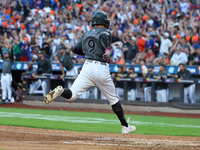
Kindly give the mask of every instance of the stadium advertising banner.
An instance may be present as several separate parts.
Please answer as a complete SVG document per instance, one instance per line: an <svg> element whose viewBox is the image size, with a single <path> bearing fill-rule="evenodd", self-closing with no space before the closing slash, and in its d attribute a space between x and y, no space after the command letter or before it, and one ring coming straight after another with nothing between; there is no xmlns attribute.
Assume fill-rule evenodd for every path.
<svg viewBox="0 0 200 150"><path fill-rule="evenodd" d="M148 70L147 67L149 66L141 65L127 65L127 71L130 67L134 67L135 73L139 73L146 72L147 74ZM13 65L13 70L26 70L28 67L28 63L22 62L15 62ZM200 75L200 66L186 66L187 69L194 75ZM170 74L176 74L179 70L179 66L166 66L166 72L168 72ZM61 71L60 64L58 63L52 63L52 71ZM117 72L118 70L118 65L116 64L110 64L110 72ZM159 70L159 66L154 66L154 72L158 72ZM75 64L75 66L77 69L81 66L83 65L81 64ZM1 61L0 66L0 71L2 68L3 64ZM36 68L37 68L37 63L34 63L33 67Z"/></svg>

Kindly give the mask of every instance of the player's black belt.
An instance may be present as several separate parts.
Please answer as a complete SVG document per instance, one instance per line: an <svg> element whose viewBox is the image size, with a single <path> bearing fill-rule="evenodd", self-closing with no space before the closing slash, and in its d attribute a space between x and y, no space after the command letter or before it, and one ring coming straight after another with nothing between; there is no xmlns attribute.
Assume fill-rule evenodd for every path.
<svg viewBox="0 0 200 150"><path fill-rule="evenodd" d="M97 61L95 60L87 59L86 62L95 63L100 63L101 65L105 65L106 67L107 63L105 62Z"/></svg>

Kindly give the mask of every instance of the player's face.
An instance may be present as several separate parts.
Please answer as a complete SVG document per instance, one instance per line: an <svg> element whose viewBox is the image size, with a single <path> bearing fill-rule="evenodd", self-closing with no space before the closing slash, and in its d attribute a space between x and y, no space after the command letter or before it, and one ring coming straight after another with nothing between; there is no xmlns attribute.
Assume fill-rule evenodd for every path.
<svg viewBox="0 0 200 150"><path fill-rule="evenodd" d="M159 71L162 72L163 72L165 68L162 66L161 65Z"/></svg>
<svg viewBox="0 0 200 150"><path fill-rule="evenodd" d="M148 68L148 72L152 73L153 72L153 68Z"/></svg>
<svg viewBox="0 0 200 150"><path fill-rule="evenodd" d="M33 64L28 64L28 68L32 68L33 66Z"/></svg>
<svg viewBox="0 0 200 150"><path fill-rule="evenodd" d="M129 74L133 74L134 72L133 68L132 70L131 68L129 71Z"/></svg>
<svg viewBox="0 0 200 150"><path fill-rule="evenodd" d="M5 54L5 58L9 58L10 55L6 53Z"/></svg>
<svg viewBox="0 0 200 150"><path fill-rule="evenodd" d="M63 54L64 52L63 48L62 50L61 48L60 53Z"/></svg>
<svg viewBox="0 0 200 150"><path fill-rule="evenodd" d="M41 58L43 57L43 54L38 54L38 57Z"/></svg>
<svg viewBox="0 0 200 150"><path fill-rule="evenodd" d="M180 65L180 71L184 71L185 69L186 68L182 65Z"/></svg>
<svg viewBox="0 0 200 150"><path fill-rule="evenodd" d="M122 72L122 68L118 68L118 72L121 73Z"/></svg>

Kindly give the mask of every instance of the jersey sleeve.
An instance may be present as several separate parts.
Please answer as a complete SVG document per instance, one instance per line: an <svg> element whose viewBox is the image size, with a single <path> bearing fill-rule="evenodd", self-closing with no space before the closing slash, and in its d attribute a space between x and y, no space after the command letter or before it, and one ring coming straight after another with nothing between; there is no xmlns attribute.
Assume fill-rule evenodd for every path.
<svg viewBox="0 0 200 150"><path fill-rule="evenodd" d="M78 41L76 44L74 49L73 50L74 53L80 55L85 55L82 50L82 39L83 35Z"/></svg>
<svg viewBox="0 0 200 150"><path fill-rule="evenodd" d="M103 32L100 37L100 39L101 43L104 48L105 49L111 46L111 34L107 32Z"/></svg>

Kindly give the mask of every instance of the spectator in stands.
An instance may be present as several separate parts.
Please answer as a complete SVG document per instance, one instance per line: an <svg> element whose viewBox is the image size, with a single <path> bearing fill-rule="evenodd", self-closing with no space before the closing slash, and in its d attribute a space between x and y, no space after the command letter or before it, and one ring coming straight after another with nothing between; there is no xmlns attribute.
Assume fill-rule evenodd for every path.
<svg viewBox="0 0 200 150"><path fill-rule="evenodd" d="M72 48L82 34L91 27L91 17L95 10L105 10L109 15L111 24L110 27L113 37L112 43L116 41L123 43L122 49L126 59L126 62L130 64L149 64L149 61L144 61L147 51L143 51L146 49L151 48L155 56L153 64L157 65L161 63L169 64L169 58L176 52L174 52L179 43L187 54L189 59L192 54L194 58L193 64L188 61L191 65L200 65L200 56L198 52L199 47L199 29L198 25L199 20L198 11L192 6L188 9L190 4L195 4L196 1L171 1L167 0L160 3L157 1L108 1L102 1L98 3L93 0L91 1L85 1L81 3L81 7L76 3L79 1L68 1L60 0L59 2L44 0L45 1L37 0L38 1L28 0L29 4L24 1L11 1L9 8L8 5L8 1L2 4L2 12L0 12L0 22L1 46L4 52L8 49L6 48L13 43L12 38L16 39L19 34L20 36L21 56L21 61L31 61L31 53L36 53L38 48L44 51L47 56L53 59L57 52L56 46L60 44L59 39L64 41L67 45L68 43ZM137 51L133 50L135 46L131 46L132 42L131 37L135 37L140 51L146 52L139 55ZM76 63L83 63L84 57L71 55ZM189 45L186 41L190 42L195 51L189 50L191 55L188 55L188 51L184 49ZM15 53L17 62L19 59L19 54Z"/></svg>
<svg viewBox="0 0 200 150"><path fill-rule="evenodd" d="M116 41L118 42L115 42L111 44L112 48L112 60L111 61L115 63L119 60L118 59L117 55L122 56L122 52L123 54L122 49L122 43L120 41Z"/></svg>
<svg viewBox="0 0 200 150"><path fill-rule="evenodd" d="M31 60L32 58L31 62L36 63L38 58L39 57L35 54L34 54L32 55L31 56Z"/></svg>
<svg viewBox="0 0 200 150"><path fill-rule="evenodd" d="M198 36L193 36L192 39L192 45L195 50L198 48L200 48L200 46L198 40Z"/></svg>
<svg viewBox="0 0 200 150"><path fill-rule="evenodd" d="M122 56L123 55L122 52L118 52L117 55L117 60L114 62L117 64L123 65L123 61Z"/></svg>
<svg viewBox="0 0 200 150"><path fill-rule="evenodd" d="M21 49L20 61L31 61L30 50L29 42L29 38L28 37L24 37L24 43L22 42L20 43Z"/></svg>
<svg viewBox="0 0 200 150"><path fill-rule="evenodd" d="M148 49L148 52L145 58L146 60L146 64L153 64L153 61L155 57L155 54L154 54L152 49Z"/></svg>
<svg viewBox="0 0 200 150"><path fill-rule="evenodd" d="M161 43L159 52L159 56L163 56L164 54L164 52L169 53L169 49L172 45L172 43L170 39L169 38L169 34L170 33L166 32L163 34L163 37L160 36L161 40Z"/></svg>
<svg viewBox="0 0 200 150"><path fill-rule="evenodd" d="M134 63L139 54L139 49L137 45L136 44L136 38L135 37L131 37L131 44L129 44L126 58L126 63L132 64L133 61Z"/></svg>
<svg viewBox="0 0 200 150"><path fill-rule="evenodd" d="M59 63L59 55L56 55L54 58L53 64L54 63Z"/></svg>
<svg viewBox="0 0 200 150"><path fill-rule="evenodd" d="M183 49L191 47L188 45L188 40L187 42L186 37L182 37L180 42L181 46Z"/></svg>
<svg viewBox="0 0 200 150"><path fill-rule="evenodd" d="M180 65L178 64L182 63L186 64L188 61L187 55L183 52L182 53L182 48L181 47L177 47L176 49L176 53L173 54L171 60L170 59L171 65Z"/></svg>
<svg viewBox="0 0 200 150"><path fill-rule="evenodd" d="M61 44L60 33L56 33L55 35L55 39L53 40L52 53L52 57L53 57L58 53L57 50L57 46L59 46Z"/></svg>
<svg viewBox="0 0 200 150"><path fill-rule="evenodd" d="M187 0L183 0L179 1L181 0L177 1L179 2L179 5L182 13L186 14L188 9L190 6L187 2Z"/></svg>
<svg viewBox="0 0 200 150"><path fill-rule="evenodd" d="M187 95L189 94L189 96L191 103L194 103L192 104L196 103L196 101L194 97L195 88L195 84L184 84L184 103L188 103ZM187 80L192 79L192 77L190 71L185 68L185 64L183 63L181 63L179 64L180 70L175 76L175 78L185 79Z"/></svg>
<svg viewBox="0 0 200 150"><path fill-rule="evenodd" d="M49 37L46 33L42 46L42 48L45 53L48 59L49 58L50 58L52 54L51 47L50 48L51 38L49 38Z"/></svg>
<svg viewBox="0 0 200 150"><path fill-rule="evenodd" d="M160 44L161 44L160 37L156 35L155 38L154 45L153 46L153 50L156 58L159 54Z"/></svg>
<svg viewBox="0 0 200 150"><path fill-rule="evenodd" d="M145 49L146 40L144 38L142 33L139 33L136 41L136 45L137 45L140 52L143 52Z"/></svg>
<svg viewBox="0 0 200 150"><path fill-rule="evenodd" d="M15 61L20 61L20 58L21 50L19 38L18 36L15 36L13 43L14 41L14 48L13 46L14 53L15 58L16 57Z"/></svg>

